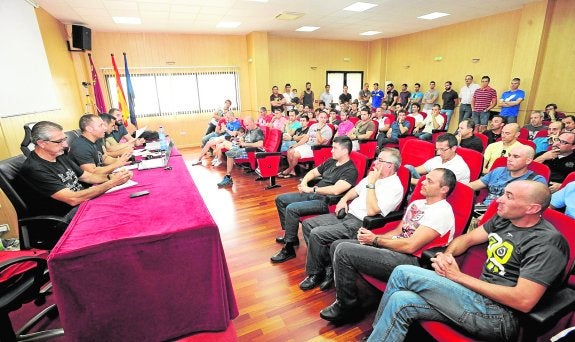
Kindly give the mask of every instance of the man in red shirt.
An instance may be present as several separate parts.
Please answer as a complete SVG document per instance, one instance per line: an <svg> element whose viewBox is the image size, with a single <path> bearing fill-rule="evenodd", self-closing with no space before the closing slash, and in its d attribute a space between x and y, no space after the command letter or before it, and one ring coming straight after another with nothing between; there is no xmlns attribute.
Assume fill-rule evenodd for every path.
<svg viewBox="0 0 575 342"><path fill-rule="evenodd" d="M471 102L472 110L472 118L476 125L479 125L479 132L482 132L486 129L489 117L490 110L496 106L497 102L497 95L496 90L490 87L489 84L490 80L489 76L483 76L481 82L480 88L475 91Z"/></svg>

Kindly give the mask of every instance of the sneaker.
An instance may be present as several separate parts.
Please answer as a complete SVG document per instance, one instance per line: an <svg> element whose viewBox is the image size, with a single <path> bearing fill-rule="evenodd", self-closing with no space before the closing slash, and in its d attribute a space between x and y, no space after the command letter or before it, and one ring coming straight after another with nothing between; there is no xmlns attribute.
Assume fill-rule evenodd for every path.
<svg viewBox="0 0 575 342"><path fill-rule="evenodd" d="M228 186L231 186L233 183L233 181L231 177L232 176L226 175L221 182L216 185L220 188Z"/></svg>
<svg viewBox="0 0 575 342"><path fill-rule="evenodd" d="M217 158L214 158L211 163L212 166L216 166L216 167L222 164L222 161Z"/></svg>
<svg viewBox="0 0 575 342"><path fill-rule="evenodd" d="M199 159L194 159L196 160L192 160L191 163L192 166L199 165L203 162Z"/></svg>

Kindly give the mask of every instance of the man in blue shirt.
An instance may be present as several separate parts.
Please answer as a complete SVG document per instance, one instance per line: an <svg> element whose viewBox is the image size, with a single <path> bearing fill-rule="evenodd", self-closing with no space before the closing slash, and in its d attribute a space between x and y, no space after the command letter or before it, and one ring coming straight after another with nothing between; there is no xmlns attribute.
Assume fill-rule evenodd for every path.
<svg viewBox="0 0 575 342"><path fill-rule="evenodd" d="M520 78L514 78L511 82L510 90L504 92L499 100L498 104L501 108L500 116L505 117L508 123L516 123L519 110L520 104L525 98L525 91L518 89L520 82Z"/></svg>
<svg viewBox="0 0 575 342"><path fill-rule="evenodd" d="M372 112L374 112L376 108L377 108L381 107L382 101L384 97L384 92L380 89L379 90L379 85L377 82L373 84L374 88L372 92L371 91L372 107Z"/></svg>

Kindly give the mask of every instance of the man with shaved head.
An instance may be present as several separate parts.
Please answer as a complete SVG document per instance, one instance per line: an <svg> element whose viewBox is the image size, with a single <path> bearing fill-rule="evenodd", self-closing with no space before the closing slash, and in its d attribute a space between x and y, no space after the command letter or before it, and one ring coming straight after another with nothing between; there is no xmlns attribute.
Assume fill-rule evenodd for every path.
<svg viewBox="0 0 575 342"><path fill-rule="evenodd" d="M529 170L528 166L533 160L535 152L532 147L525 145L519 145L511 149L507 161L506 167L500 167L496 168L480 178L468 184L472 189L476 191L484 188L488 188L488 195L481 204L488 205L498 197L502 195L506 185L514 181L527 179L537 181L543 184L547 183L545 178Z"/></svg>
<svg viewBox="0 0 575 342"><path fill-rule="evenodd" d="M503 195L497 199L497 214L483 225L453 240L444 253L438 253L431 260L434 271L410 265L401 265L396 267L390 277L376 316L373 331L368 341L403 341L412 322L422 320L439 321L453 325L480 340L512 341L517 339L519 323L519 312L527 313L538 303L548 288L552 288L560 282L568 260L569 248L566 240L549 222L541 218L542 213L550 204L550 193L548 187L536 181L520 180L508 184ZM469 247L487 242L487 258L479 279L461 272L454 257L463 254Z"/></svg>
<svg viewBox="0 0 575 342"><path fill-rule="evenodd" d="M502 129L501 136L501 140L488 145L484 153L484 165L483 174L486 174L495 160L500 157L507 157L509 153L513 147L521 145L517 140L519 134L520 128L517 123L511 123L506 125Z"/></svg>

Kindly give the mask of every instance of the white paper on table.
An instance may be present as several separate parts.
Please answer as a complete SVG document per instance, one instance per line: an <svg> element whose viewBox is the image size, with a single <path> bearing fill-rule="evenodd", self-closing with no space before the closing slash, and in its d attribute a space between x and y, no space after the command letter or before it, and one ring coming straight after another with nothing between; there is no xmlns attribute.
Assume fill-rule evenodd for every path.
<svg viewBox="0 0 575 342"><path fill-rule="evenodd" d="M137 149L139 150L134 150L132 154L134 156L141 156L145 155L149 153L147 150L143 149Z"/></svg>
<svg viewBox="0 0 575 342"><path fill-rule="evenodd" d="M116 186L106 191L106 193L109 193L126 188L131 187L138 184L138 183L132 180L128 180L127 182L121 185Z"/></svg>

